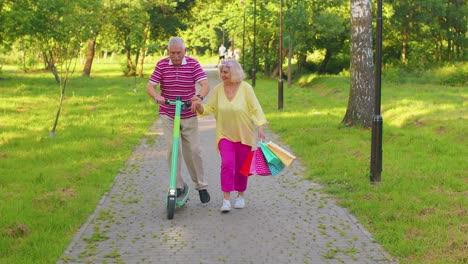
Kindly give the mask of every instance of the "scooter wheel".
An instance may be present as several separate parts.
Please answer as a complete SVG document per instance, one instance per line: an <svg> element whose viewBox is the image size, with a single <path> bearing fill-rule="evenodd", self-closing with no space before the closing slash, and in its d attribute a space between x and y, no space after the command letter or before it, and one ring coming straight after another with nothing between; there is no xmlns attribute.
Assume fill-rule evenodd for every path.
<svg viewBox="0 0 468 264"><path fill-rule="evenodd" d="M167 218L169 219L173 219L174 215L174 213L176 205L176 197L174 196L169 196L167 202Z"/></svg>

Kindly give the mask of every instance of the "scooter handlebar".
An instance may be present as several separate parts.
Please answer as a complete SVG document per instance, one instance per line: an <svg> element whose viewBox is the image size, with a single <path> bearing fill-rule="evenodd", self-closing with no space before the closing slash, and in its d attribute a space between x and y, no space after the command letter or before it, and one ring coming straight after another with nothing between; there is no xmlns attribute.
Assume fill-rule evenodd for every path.
<svg viewBox="0 0 468 264"><path fill-rule="evenodd" d="M182 109L184 109L189 108L192 104L192 102L190 101L186 101L188 102L182 102ZM177 101L173 101L173 100L166 99L165 102L165 104L175 105Z"/></svg>

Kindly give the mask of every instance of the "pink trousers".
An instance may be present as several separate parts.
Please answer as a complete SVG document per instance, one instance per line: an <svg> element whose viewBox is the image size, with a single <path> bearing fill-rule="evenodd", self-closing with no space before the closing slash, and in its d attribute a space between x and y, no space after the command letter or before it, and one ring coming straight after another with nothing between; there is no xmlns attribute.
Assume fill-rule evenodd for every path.
<svg viewBox="0 0 468 264"><path fill-rule="evenodd" d="M232 142L224 138L219 141L218 146L220 152L221 160L221 171L220 175L221 181L221 190L224 192L230 192L234 191L243 192L247 189L247 183L248 177L240 174L240 170L245 159L248 155L251 150L251 146L243 144L239 142Z"/></svg>

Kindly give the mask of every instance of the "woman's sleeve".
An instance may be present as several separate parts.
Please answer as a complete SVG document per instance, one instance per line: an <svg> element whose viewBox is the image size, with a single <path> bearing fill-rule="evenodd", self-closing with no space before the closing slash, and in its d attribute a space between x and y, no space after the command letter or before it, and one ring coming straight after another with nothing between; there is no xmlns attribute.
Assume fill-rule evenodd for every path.
<svg viewBox="0 0 468 264"><path fill-rule="evenodd" d="M254 124L258 126L261 126L267 123L267 121L261 106L258 100L252 87L244 82L244 86L245 84L246 90L248 109L251 114Z"/></svg>

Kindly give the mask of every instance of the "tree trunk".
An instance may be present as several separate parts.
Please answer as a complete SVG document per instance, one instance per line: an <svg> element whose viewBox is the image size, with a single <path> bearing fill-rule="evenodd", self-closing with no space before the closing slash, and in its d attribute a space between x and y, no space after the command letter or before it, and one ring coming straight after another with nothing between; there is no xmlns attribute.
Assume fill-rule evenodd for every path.
<svg viewBox="0 0 468 264"><path fill-rule="evenodd" d="M346 113L342 123L349 125L360 125L366 128L371 127L372 121L374 102L374 80L373 69L374 65L373 60L372 37L372 21L371 4L370 0L351 0L351 63L350 67L351 83L348 105Z"/></svg>
<svg viewBox="0 0 468 264"><path fill-rule="evenodd" d="M46 64L47 70L48 70L53 74L55 79L58 84L60 83L60 77L58 74L57 69L55 63L55 57L52 52L50 50L46 52L43 52L44 58Z"/></svg>
<svg viewBox="0 0 468 264"><path fill-rule="evenodd" d="M53 140L55 137L55 133L58 122L60 116L61 110L63 104L64 96L64 88L63 83L60 83L59 86L61 94L60 95L59 105L57 111L55 119L52 130L50 132L50 136Z"/></svg>
<svg viewBox="0 0 468 264"><path fill-rule="evenodd" d="M289 42L288 59L288 67L287 72L288 78L287 83L287 87L291 87L292 83L292 57L293 53L292 50L293 48L292 41L290 38Z"/></svg>
<svg viewBox="0 0 468 264"><path fill-rule="evenodd" d="M136 76L137 74L137 68L139 60L139 55L140 57L141 50L137 50L135 56L135 60L133 64L134 66L134 70L132 75L130 76Z"/></svg>
<svg viewBox="0 0 468 264"><path fill-rule="evenodd" d="M297 72L299 76L303 71L305 63L306 65L307 56L301 53L297 55L297 66L298 64Z"/></svg>
<svg viewBox="0 0 468 264"><path fill-rule="evenodd" d="M401 60L403 65L406 65L407 63L407 45L409 37L408 34L408 28L405 26L404 26L402 34L402 43Z"/></svg>
<svg viewBox="0 0 468 264"><path fill-rule="evenodd" d="M140 67L138 75L139 77L143 77L143 70L145 57L146 51L146 45L150 28L149 25L147 25L144 32L144 39L143 43L144 43L143 47L141 49L140 58L141 56L140 63Z"/></svg>
<svg viewBox="0 0 468 264"><path fill-rule="evenodd" d="M326 53L322 62L319 68L319 73L324 73L326 72L326 68L330 59L332 56L332 51L331 53L330 49L326 49Z"/></svg>
<svg viewBox="0 0 468 264"><path fill-rule="evenodd" d="M87 52L85 65L83 70L82 72L82 76L88 76L89 78L91 70L94 57L95 53L96 37L92 39L89 39L88 42L88 48Z"/></svg>
<svg viewBox="0 0 468 264"><path fill-rule="evenodd" d="M138 74L138 75L140 78L143 77L144 59L145 61L145 50L144 47L141 51L140 56L141 57L140 62L140 68Z"/></svg>
<svg viewBox="0 0 468 264"><path fill-rule="evenodd" d="M270 76L270 78L274 78L279 75L279 63L278 63L274 65L273 66L273 70Z"/></svg>
<svg viewBox="0 0 468 264"><path fill-rule="evenodd" d="M131 56L131 52L130 47L127 47L125 51L127 63L127 69L126 76L134 76L135 72L136 74L135 67L135 66L132 60Z"/></svg>

